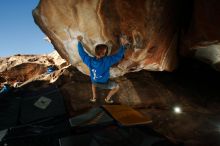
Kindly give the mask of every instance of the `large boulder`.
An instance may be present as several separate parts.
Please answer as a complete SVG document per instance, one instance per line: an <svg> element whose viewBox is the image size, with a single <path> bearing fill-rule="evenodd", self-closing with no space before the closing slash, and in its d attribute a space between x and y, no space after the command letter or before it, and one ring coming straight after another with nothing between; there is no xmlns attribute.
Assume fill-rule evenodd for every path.
<svg viewBox="0 0 220 146"><path fill-rule="evenodd" d="M33 11L34 20L41 29L49 38L54 47L59 53L64 58L70 63L84 73L89 74L88 68L82 62L79 57L76 44L77 44L76 35L83 35L85 45L91 55L94 55L94 46L98 43L106 43L109 47L110 55L116 52L119 45L118 39L122 33L129 37L131 44L129 49L127 49L125 56L122 61L111 69L111 76L114 77L119 76L131 71L138 71L143 69L157 71L172 71L175 67L177 63L176 58L177 26L175 15L176 8L175 1L171 0L140 0L136 1L132 0L110 0L112 1L96 0L89 1L81 0L41 0L37 7Z"/></svg>

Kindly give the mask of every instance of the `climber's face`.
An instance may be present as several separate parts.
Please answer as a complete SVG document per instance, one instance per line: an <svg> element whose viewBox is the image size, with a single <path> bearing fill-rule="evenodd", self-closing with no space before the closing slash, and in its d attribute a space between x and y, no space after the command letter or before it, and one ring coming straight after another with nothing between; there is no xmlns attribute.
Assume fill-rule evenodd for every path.
<svg viewBox="0 0 220 146"><path fill-rule="evenodd" d="M101 58L105 56L106 56L107 52L107 46L102 44L101 45L97 45L95 49L95 54L97 58Z"/></svg>
<svg viewBox="0 0 220 146"><path fill-rule="evenodd" d="M102 49L104 50L100 51L99 55L96 55L97 58L101 58L105 56L106 56L107 52L107 49Z"/></svg>

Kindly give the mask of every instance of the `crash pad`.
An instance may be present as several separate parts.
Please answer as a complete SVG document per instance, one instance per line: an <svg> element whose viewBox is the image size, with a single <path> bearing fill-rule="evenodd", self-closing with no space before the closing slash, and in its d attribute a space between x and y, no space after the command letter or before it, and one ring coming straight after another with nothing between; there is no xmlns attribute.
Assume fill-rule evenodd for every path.
<svg viewBox="0 0 220 146"><path fill-rule="evenodd" d="M126 105L103 105L102 107L121 125L124 126L130 126L137 125L148 124L152 122L152 121L149 116L144 115L138 111Z"/></svg>

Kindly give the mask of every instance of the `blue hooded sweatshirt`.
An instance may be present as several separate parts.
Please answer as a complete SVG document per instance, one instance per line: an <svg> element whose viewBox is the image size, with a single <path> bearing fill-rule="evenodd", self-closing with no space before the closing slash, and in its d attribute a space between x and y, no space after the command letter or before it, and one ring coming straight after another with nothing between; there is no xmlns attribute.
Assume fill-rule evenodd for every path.
<svg viewBox="0 0 220 146"><path fill-rule="evenodd" d="M125 51L125 47L123 46L120 47L118 52L116 54L108 56L105 56L99 59L98 59L95 57L90 57L84 50L83 46L81 42L78 42L78 51L81 58L84 63L89 67L90 73L90 77L92 82L95 83L104 83L108 82L108 80L110 76L110 67L114 64L115 64L121 60L123 56Z"/></svg>

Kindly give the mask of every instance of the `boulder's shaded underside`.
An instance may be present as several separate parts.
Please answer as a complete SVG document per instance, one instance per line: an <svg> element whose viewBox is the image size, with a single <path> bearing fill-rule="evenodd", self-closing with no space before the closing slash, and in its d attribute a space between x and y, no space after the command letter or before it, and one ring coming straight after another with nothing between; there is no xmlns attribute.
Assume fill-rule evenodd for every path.
<svg viewBox="0 0 220 146"><path fill-rule="evenodd" d="M173 73L150 72L142 71L135 73L130 73L116 79L120 86L120 90L113 98L116 104L124 104L133 107L152 118L153 122L150 126L173 141L180 142L187 146L196 146L219 145L219 137L220 133L219 128L220 117L219 119L220 110L219 87L215 85L220 79L219 73L214 71L209 67L197 62L191 62L190 67L187 67L189 62L187 61L182 64L183 66L177 71ZM69 68L56 83L60 86L60 89L64 97L70 116L74 116L93 107L96 107L105 104L104 99L108 92L107 90L98 90L97 95L97 103L93 104L88 101L92 95L92 91L89 77L80 73L80 72L73 68ZM184 111L180 114L175 114L173 108L178 105ZM201 73L201 70L205 70L206 72Z"/></svg>

